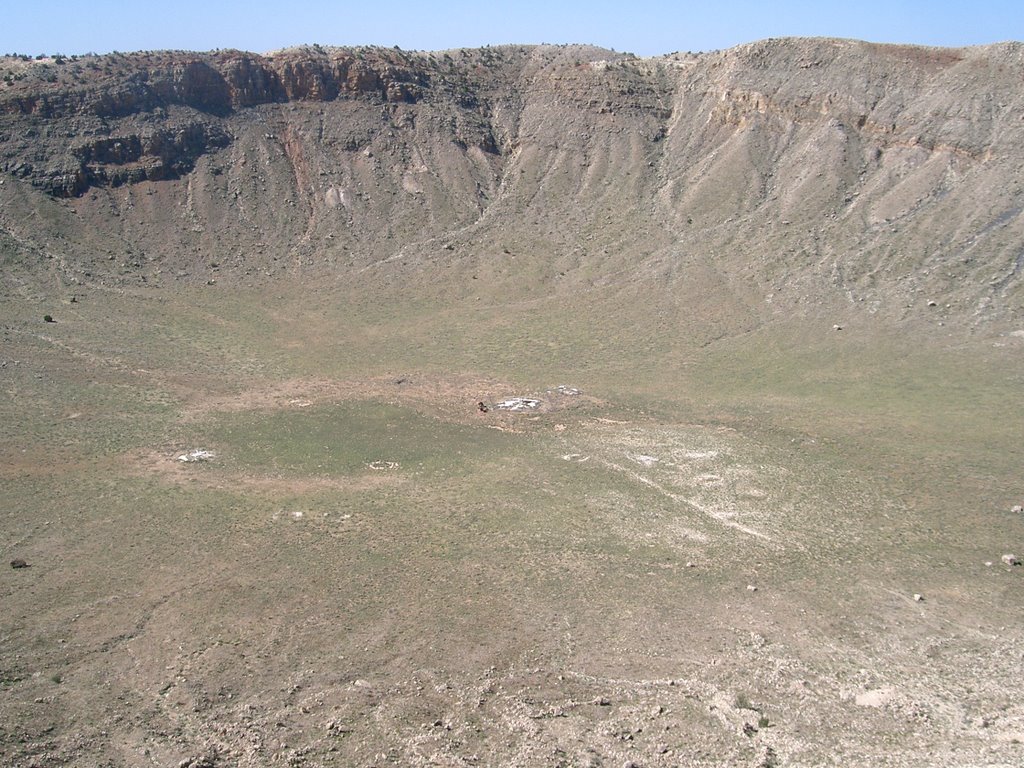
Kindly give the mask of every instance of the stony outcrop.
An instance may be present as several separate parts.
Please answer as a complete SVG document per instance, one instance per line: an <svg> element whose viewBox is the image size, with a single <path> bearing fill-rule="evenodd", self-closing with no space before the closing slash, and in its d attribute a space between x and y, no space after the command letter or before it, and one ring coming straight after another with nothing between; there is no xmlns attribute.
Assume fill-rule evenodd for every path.
<svg viewBox="0 0 1024 768"><path fill-rule="evenodd" d="M52 125L65 120L75 125L70 134L102 134L102 138L75 143L60 158L39 158L60 151L59 142L39 142L40 134L28 130L28 142L9 144L0 168L57 196L78 196L94 185L110 185L175 178L192 169L197 156L225 147L231 140L227 118L241 110L264 104L304 101L326 102L342 98L364 98L386 102L415 103L429 81L429 72L408 66L397 53L304 49L269 56L232 52L210 54L166 53L90 57L85 65L66 60L59 64L41 63L9 68L28 77L16 79L9 70L5 88L0 88L0 118L9 129L2 134L9 139L22 126ZM208 118L177 120L167 114L180 107ZM119 131L119 122L137 119L158 125L140 132L133 123Z"/></svg>
<svg viewBox="0 0 1024 768"><path fill-rule="evenodd" d="M411 66L399 56L371 48L369 52L341 50L300 49L267 56L238 52L206 54L165 52L89 57L84 64L62 60L62 64L26 62L20 67L8 60L7 68L26 76L20 79L9 72L5 88L0 88L0 114L34 116L46 119L65 119L82 115L116 118L173 106L186 106L217 116L255 105L295 100L328 101L341 97L376 96L389 101L415 102L430 76L422 67Z"/></svg>
<svg viewBox="0 0 1024 768"><path fill-rule="evenodd" d="M301 48L260 55L236 51L142 53L46 61L6 58L0 65L0 174L74 206L75 215L132 252L146 252L152 260L222 260L222 253L245 254L244 271L276 275L284 252L290 265L338 265L428 254L440 243L462 242L486 251L499 231L509 245L549 255L558 273L661 274L678 281L681 265L719 270L753 301L783 313L829 292L872 311L909 312L920 300L943 296L933 310L980 318L1019 315L1024 242L1024 121L1024 46L1015 43L956 50L875 45L851 40L766 40L725 51L644 59L587 46L516 46L428 53L378 48ZM13 242L28 242L16 220L9 225Z"/></svg>

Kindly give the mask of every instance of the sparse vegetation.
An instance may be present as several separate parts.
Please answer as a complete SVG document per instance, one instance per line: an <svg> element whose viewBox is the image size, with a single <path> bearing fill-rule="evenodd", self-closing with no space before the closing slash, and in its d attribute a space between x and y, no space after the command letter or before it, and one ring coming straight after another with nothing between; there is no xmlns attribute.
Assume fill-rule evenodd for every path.
<svg viewBox="0 0 1024 768"><path fill-rule="evenodd" d="M0 622L0 762L7 764L440 765L780 765L920 763L962 765L1019 762L1022 572L1000 556L1020 550L1021 290L1016 108L1021 75L1014 47L941 56L891 58L857 43L785 41L776 60L744 49L694 60L636 60L585 47L483 49L422 56L386 48L322 49L369 84L323 81L330 97L289 100L272 87L314 52L192 54L211 80L190 91L178 53L131 54L83 60L85 88L41 86L45 63L10 60L0 113L0 333L0 535L8 547ZM1013 75L982 82L992 55ZM42 326L39 309L61 309L60 329Z"/></svg>
<svg viewBox="0 0 1024 768"><path fill-rule="evenodd" d="M759 712L761 710L750 699L747 693L741 691L736 694L734 701L734 707L738 709L755 711Z"/></svg>

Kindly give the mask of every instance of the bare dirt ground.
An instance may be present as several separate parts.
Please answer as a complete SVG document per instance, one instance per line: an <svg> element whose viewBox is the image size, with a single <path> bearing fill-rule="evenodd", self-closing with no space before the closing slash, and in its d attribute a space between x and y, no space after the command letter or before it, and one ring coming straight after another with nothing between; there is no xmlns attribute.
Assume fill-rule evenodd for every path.
<svg viewBox="0 0 1024 768"><path fill-rule="evenodd" d="M210 413L266 409L307 408L314 405L356 400L371 400L398 404L449 421L464 423L478 423L482 414L475 406L479 401L488 405L487 422L504 425L522 424L524 420L493 406L510 397L526 397L517 393L514 384L490 378L468 375L396 374L360 380L344 380L300 378L274 384L264 389L246 391L238 394L213 396L195 392L184 413L185 419L198 419ZM555 385L539 393L529 393L539 404L527 410L531 414L547 414L574 408L599 405L600 401L588 395Z"/></svg>
<svg viewBox="0 0 1024 768"><path fill-rule="evenodd" d="M680 423L545 384L526 388L484 376L413 373L341 380L300 377L230 394L191 393L166 425L129 450L76 465L42 467L39 454L3 464L17 506L32 505L42 517L32 521L8 511L6 551L26 555L30 568L4 571L3 754L10 765L582 765L1015 765L1023 755L1024 715L1014 689L1023 672L1024 638L1014 624L1020 569L1004 566L985 540L961 553L919 528L925 518L886 484L854 464L844 471L811 439L779 441L735 426ZM358 460L331 473L307 464L304 452L288 466L271 466L245 448L273 433L279 453L303 447L310 423L337 423L338 443L323 446L326 454L358 439ZM389 441L422 428L436 436L435 463L403 463ZM518 396L542 400L536 411L481 413L475 405ZM362 409L385 409L369 438L359 427ZM190 448L212 448L212 460L187 463L176 458ZM288 419L315 415L294 433Z"/></svg>
<svg viewBox="0 0 1024 768"><path fill-rule="evenodd" d="M723 51L644 59L586 46L512 46L456 52L302 48L271 55L163 52L33 62L1 60L0 116L0 763L23 768L298 766L1023 766L1024 567L1022 503L1022 136L1019 44L944 51L833 40L772 40ZM211 451L209 461L178 462L191 450Z"/></svg>

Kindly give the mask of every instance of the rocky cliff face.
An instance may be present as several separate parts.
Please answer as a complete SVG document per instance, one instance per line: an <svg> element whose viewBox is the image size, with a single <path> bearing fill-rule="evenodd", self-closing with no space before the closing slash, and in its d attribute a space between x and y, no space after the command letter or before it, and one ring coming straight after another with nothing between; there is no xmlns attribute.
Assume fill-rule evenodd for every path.
<svg viewBox="0 0 1024 768"><path fill-rule="evenodd" d="M949 312L972 317L1019 318L1024 234L1022 179L1024 48L1016 43L956 51L825 40L774 40L714 53L642 59L587 47L515 47L416 54L392 49L297 49L261 56L241 52L132 54L49 61L4 60L0 99L0 168L6 179L5 237L31 251L61 252L69 280L98 279L104 258L70 248L68 238L86 225L151 281L158 275L207 276L194 265L216 259L244 276L300 269L342 270L377 262L423 263L441 250L470 253L494 274L512 275L509 254L529 252L552 274L584 282L624 273L674 280L708 269L758 311L837 300L897 314L930 296L948 296ZM67 202L43 205L42 223L30 232L13 213L36 193Z"/></svg>
<svg viewBox="0 0 1024 768"><path fill-rule="evenodd" d="M7 133L9 150L2 168L57 196L79 196L92 186L174 178L193 169L197 156L226 147L231 138L225 121L240 110L263 104L365 97L394 102L413 102L420 94L428 74L424 70L409 68L402 56L374 51L371 57L358 53L312 49L266 57L237 52L218 54L138 54L41 63L9 61L5 88L0 99L0 113L8 126L73 124L72 131L62 131L62 138L78 139L62 147L56 141L44 150L45 164L33 163L30 158L39 156L40 135L30 129L22 135L30 141L13 142ZM193 114L187 119L169 118L168 111L183 110Z"/></svg>

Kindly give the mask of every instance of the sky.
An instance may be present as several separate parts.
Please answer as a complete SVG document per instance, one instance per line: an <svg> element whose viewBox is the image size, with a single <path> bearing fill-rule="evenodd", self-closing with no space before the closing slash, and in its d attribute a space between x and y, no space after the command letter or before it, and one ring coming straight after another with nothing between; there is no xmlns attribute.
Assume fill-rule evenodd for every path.
<svg viewBox="0 0 1024 768"><path fill-rule="evenodd" d="M847 0L843 2L792 0L719 0L558 2L553 0L419 2L394 0L283 0L136 2L121 0L32 0L9 3L0 16L0 52L32 55L167 49L204 50L230 47L259 53L300 44L396 46L409 50L433 50L513 43L589 43L646 57L677 51L708 51L771 37L822 36L925 45L958 46L1024 39L1024 0Z"/></svg>

